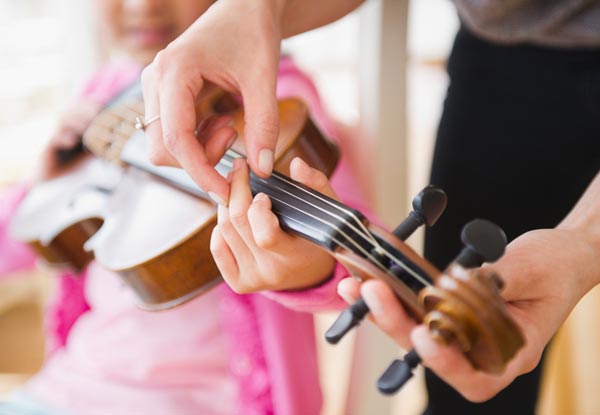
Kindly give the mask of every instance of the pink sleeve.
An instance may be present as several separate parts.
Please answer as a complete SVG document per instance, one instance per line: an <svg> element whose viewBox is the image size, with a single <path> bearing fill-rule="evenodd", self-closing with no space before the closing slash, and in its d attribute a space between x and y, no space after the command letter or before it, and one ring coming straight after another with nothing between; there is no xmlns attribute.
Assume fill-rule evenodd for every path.
<svg viewBox="0 0 600 415"><path fill-rule="evenodd" d="M126 61L117 63L109 63L100 68L86 83L79 96L84 97L102 105L106 104L120 92L139 78L142 68L136 63Z"/></svg>
<svg viewBox="0 0 600 415"><path fill-rule="evenodd" d="M278 98L297 97L306 102L310 109L311 117L322 131L329 137L343 146L345 140L339 136L339 131L335 128L335 124L327 115L323 109L316 89L309 77L298 69L290 58L283 58L280 64L277 92ZM308 311L312 312L344 308L348 305L337 295L337 285L340 280L349 276L349 271L341 264L337 263L330 279L315 288L299 291L265 291L263 295L282 304L287 307L300 311ZM331 179L331 184L343 203L363 213L369 220L373 220L374 216L367 206L361 194L357 191L358 187L343 155Z"/></svg>
<svg viewBox="0 0 600 415"><path fill-rule="evenodd" d="M8 189L4 192L0 198L0 278L10 273L34 267L35 257L35 252L25 244L17 242L9 237L8 227L11 219L19 204L26 194L28 189L27 185L21 184Z"/></svg>

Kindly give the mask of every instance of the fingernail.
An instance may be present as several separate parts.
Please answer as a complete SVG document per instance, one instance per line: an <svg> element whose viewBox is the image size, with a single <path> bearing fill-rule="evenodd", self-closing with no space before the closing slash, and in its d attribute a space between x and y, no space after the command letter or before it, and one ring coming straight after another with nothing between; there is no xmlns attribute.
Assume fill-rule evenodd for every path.
<svg viewBox="0 0 600 415"><path fill-rule="evenodd" d="M223 206L227 206L227 201L217 194L213 192L208 192L208 196L216 203L219 205Z"/></svg>
<svg viewBox="0 0 600 415"><path fill-rule="evenodd" d="M292 161L292 163L296 164L299 167L303 168L308 166L306 162L300 157L296 156Z"/></svg>
<svg viewBox="0 0 600 415"><path fill-rule="evenodd" d="M254 202L261 203L267 200L268 198L269 197L265 194L261 192L261 193L256 194L254 198L253 199Z"/></svg>
<svg viewBox="0 0 600 415"><path fill-rule="evenodd" d="M263 149L259 152L258 163L259 170L263 173L267 175L271 175L273 168L273 152L268 149Z"/></svg>
<svg viewBox="0 0 600 415"><path fill-rule="evenodd" d="M340 297L348 304L352 304L354 301L345 288L344 284L338 284L337 288L337 292Z"/></svg>
<svg viewBox="0 0 600 415"><path fill-rule="evenodd" d="M383 315L383 308L379 299L376 295L372 289L371 291L369 284L364 284L361 287L361 295L369 307L372 313L376 315Z"/></svg>

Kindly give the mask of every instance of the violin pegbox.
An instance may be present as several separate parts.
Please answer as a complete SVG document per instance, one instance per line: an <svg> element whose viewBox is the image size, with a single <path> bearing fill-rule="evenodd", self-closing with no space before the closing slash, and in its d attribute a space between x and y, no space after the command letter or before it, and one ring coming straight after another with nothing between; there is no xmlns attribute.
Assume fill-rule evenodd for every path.
<svg viewBox="0 0 600 415"><path fill-rule="evenodd" d="M490 221L477 219L464 226L461 235L464 247L454 261L435 279L433 284L425 287L419 293L419 303L423 306L425 313L422 321L429 329L434 339L444 344L455 344L466 356L474 368L489 373L500 373L524 344L524 338L519 328L509 315L500 293L503 286L503 280L493 270L478 268L485 262L493 262L499 259L504 253L507 242L506 237L502 229ZM421 359L413 348L401 359L395 360L381 376L377 384L380 391L386 394L396 393L412 376L412 370L420 363Z"/></svg>

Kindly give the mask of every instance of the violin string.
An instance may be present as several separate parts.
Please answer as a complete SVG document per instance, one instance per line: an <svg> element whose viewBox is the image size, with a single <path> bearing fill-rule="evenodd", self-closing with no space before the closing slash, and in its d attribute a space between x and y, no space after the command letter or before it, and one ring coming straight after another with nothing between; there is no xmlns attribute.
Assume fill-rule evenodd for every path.
<svg viewBox="0 0 600 415"><path fill-rule="evenodd" d="M397 276L391 272L391 270L383 264L369 251L365 249L357 242L343 231L340 227L323 219L309 213L296 206L288 203L270 194L269 197L283 204L312 218L333 229L343 236L349 242L353 245L364 255L368 258L383 271L392 277L397 278ZM425 286L431 285L432 284L402 262L399 260L394 262L396 263L415 279ZM335 242L347 249L351 250L334 237L328 235L320 229L311 226L292 217L282 214L279 215L297 222L318 232L331 239ZM395 258L393 255L383 248L389 258Z"/></svg>
<svg viewBox="0 0 600 415"><path fill-rule="evenodd" d="M384 250L365 225L356 214L355 212L345 206L334 203L326 198L318 192L308 192L307 190L285 176L277 174L277 178L283 182L299 190L309 194L320 201L340 211L348 216L357 224L360 229L360 231L350 224L348 224L355 232L360 233L362 232L365 239L368 239L377 251ZM332 216L341 221L346 221L346 219L335 215L329 211L311 203L310 205ZM278 189L295 198L304 201L300 197L281 188ZM229 152L237 157L244 157L233 150L227 150ZM259 177L256 178L266 184L270 184L266 180Z"/></svg>
<svg viewBox="0 0 600 415"><path fill-rule="evenodd" d="M309 228L317 233L329 238L339 246L342 247L348 251L352 252L352 249L348 246L342 241L338 240L335 236L330 236L320 228L315 227L310 225L295 218L284 214L280 214L280 216L284 217L301 225ZM357 245L358 249L374 264L382 271L395 279L398 277L390 270L386 267L375 257L368 251L363 248L359 245ZM353 238L346 238L346 240L354 243ZM284 203L284 202L275 198L277 201ZM332 227L335 229L335 226Z"/></svg>
<svg viewBox="0 0 600 415"><path fill-rule="evenodd" d="M299 197L277 185L270 183L264 179L257 177L257 179L273 188L297 199L301 202L305 203L314 208L345 223L369 244L373 245L373 240L377 245L372 248L378 253L382 254L401 268L422 284L426 286L431 284L429 282L409 267L398 258L380 245L375 238L354 213L351 215L353 219L362 225L361 230L357 229L353 224L348 222L348 220L336 215L330 211ZM383 271L387 272L387 268L369 252L348 235L338 226L321 218L312 215L298 207L290 204L280 199L270 195L274 199L283 204L297 211L313 218L328 226L344 236L348 241L359 249L363 254L367 256L379 266ZM317 192L310 191L289 180L284 176L274 173L274 176L293 186L297 189L307 194L322 200L327 201L319 196ZM227 167L232 167L231 160L225 160L221 159ZM329 205L336 209L343 211L338 205L330 202ZM231 153L238 157L243 157L232 150ZM233 157L230 153L228 157Z"/></svg>
<svg viewBox="0 0 600 415"><path fill-rule="evenodd" d="M365 225L352 210L334 203L318 194L320 193L309 191L284 177L286 176L278 175L276 176L285 183L301 191L306 193L350 217L352 222L333 213L332 212L317 205L310 203L296 195L293 194L279 186L270 184L264 179L257 177L260 181L301 201L345 223L369 244L370 244L377 253L386 257L405 271L422 284L426 286L431 284L429 282L405 264L381 245L372 234ZM310 216L333 229L337 232L342 234L345 238L383 271L394 277L397 277L370 252L366 250L338 226L308 213L297 207L274 197L275 200L299 212ZM232 168L232 160L243 156L229 148L225 154L232 159L228 161L225 157L218 164L223 164L227 167ZM320 230L304 223L302 224L322 234L327 237L328 235ZM132 108L123 107L130 110L130 112L139 116L141 113ZM349 249L346 245L342 243L338 240L329 236L339 245ZM118 114L123 121L131 122L131 119L121 116L119 112ZM284 215L287 219L299 222L298 220ZM353 222L357 224L359 229L351 223Z"/></svg>

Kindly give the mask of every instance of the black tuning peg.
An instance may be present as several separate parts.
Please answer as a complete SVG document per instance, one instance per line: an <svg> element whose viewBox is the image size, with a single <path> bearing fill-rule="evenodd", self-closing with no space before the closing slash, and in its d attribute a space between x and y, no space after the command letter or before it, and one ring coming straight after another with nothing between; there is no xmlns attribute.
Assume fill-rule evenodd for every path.
<svg viewBox="0 0 600 415"><path fill-rule="evenodd" d="M392 233L403 241L407 239L422 225L432 226L439 218L446 206L447 202L446 194L440 189L432 185L428 185L412 200L413 211L411 211L407 217ZM350 330L358 325L362 321L369 311L368 307L362 298L360 298L347 309L343 311L329 329L325 332L325 337L328 342L332 344L338 343ZM378 252L372 252L372 256L379 257Z"/></svg>
<svg viewBox="0 0 600 415"><path fill-rule="evenodd" d="M455 260L455 262L466 268L473 268L481 266L485 262L492 262L500 258L504 253L507 243L507 239L503 230L495 224L487 220L479 219L475 219L463 227L461 234L461 239L464 245L465 245ZM385 394L393 394L403 387L406 382L413 376L412 372L421 361L420 357L417 353L415 349L411 349L402 359L395 359L380 377L377 383L378 390Z"/></svg>
<svg viewBox="0 0 600 415"><path fill-rule="evenodd" d="M443 212L447 204L447 197L444 191L430 184L420 192L413 199L412 203L413 209L402 223L394 229L393 234L403 241L407 239L422 225L433 226Z"/></svg>
<svg viewBox="0 0 600 415"><path fill-rule="evenodd" d="M396 392L413 376L413 372L412 372L421 361L420 357L417 353L415 349L411 349L403 358L402 360L396 359L392 363L380 377L377 382L377 389L384 394L392 394Z"/></svg>
<svg viewBox="0 0 600 415"><path fill-rule="evenodd" d="M341 313L331 327L326 331L325 336L328 343L333 344L337 344L343 337L346 334L353 328L357 326L364 318L368 314L369 310L367 305L361 297L355 303Z"/></svg>
<svg viewBox="0 0 600 415"><path fill-rule="evenodd" d="M475 219L463 227L461 234L461 240L465 246L454 261L466 268L472 268L481 266L485 262L493 262L500 258L504 253L507 243L507 239L503 230L495 224L487 220L479 219Z"/></svg>

